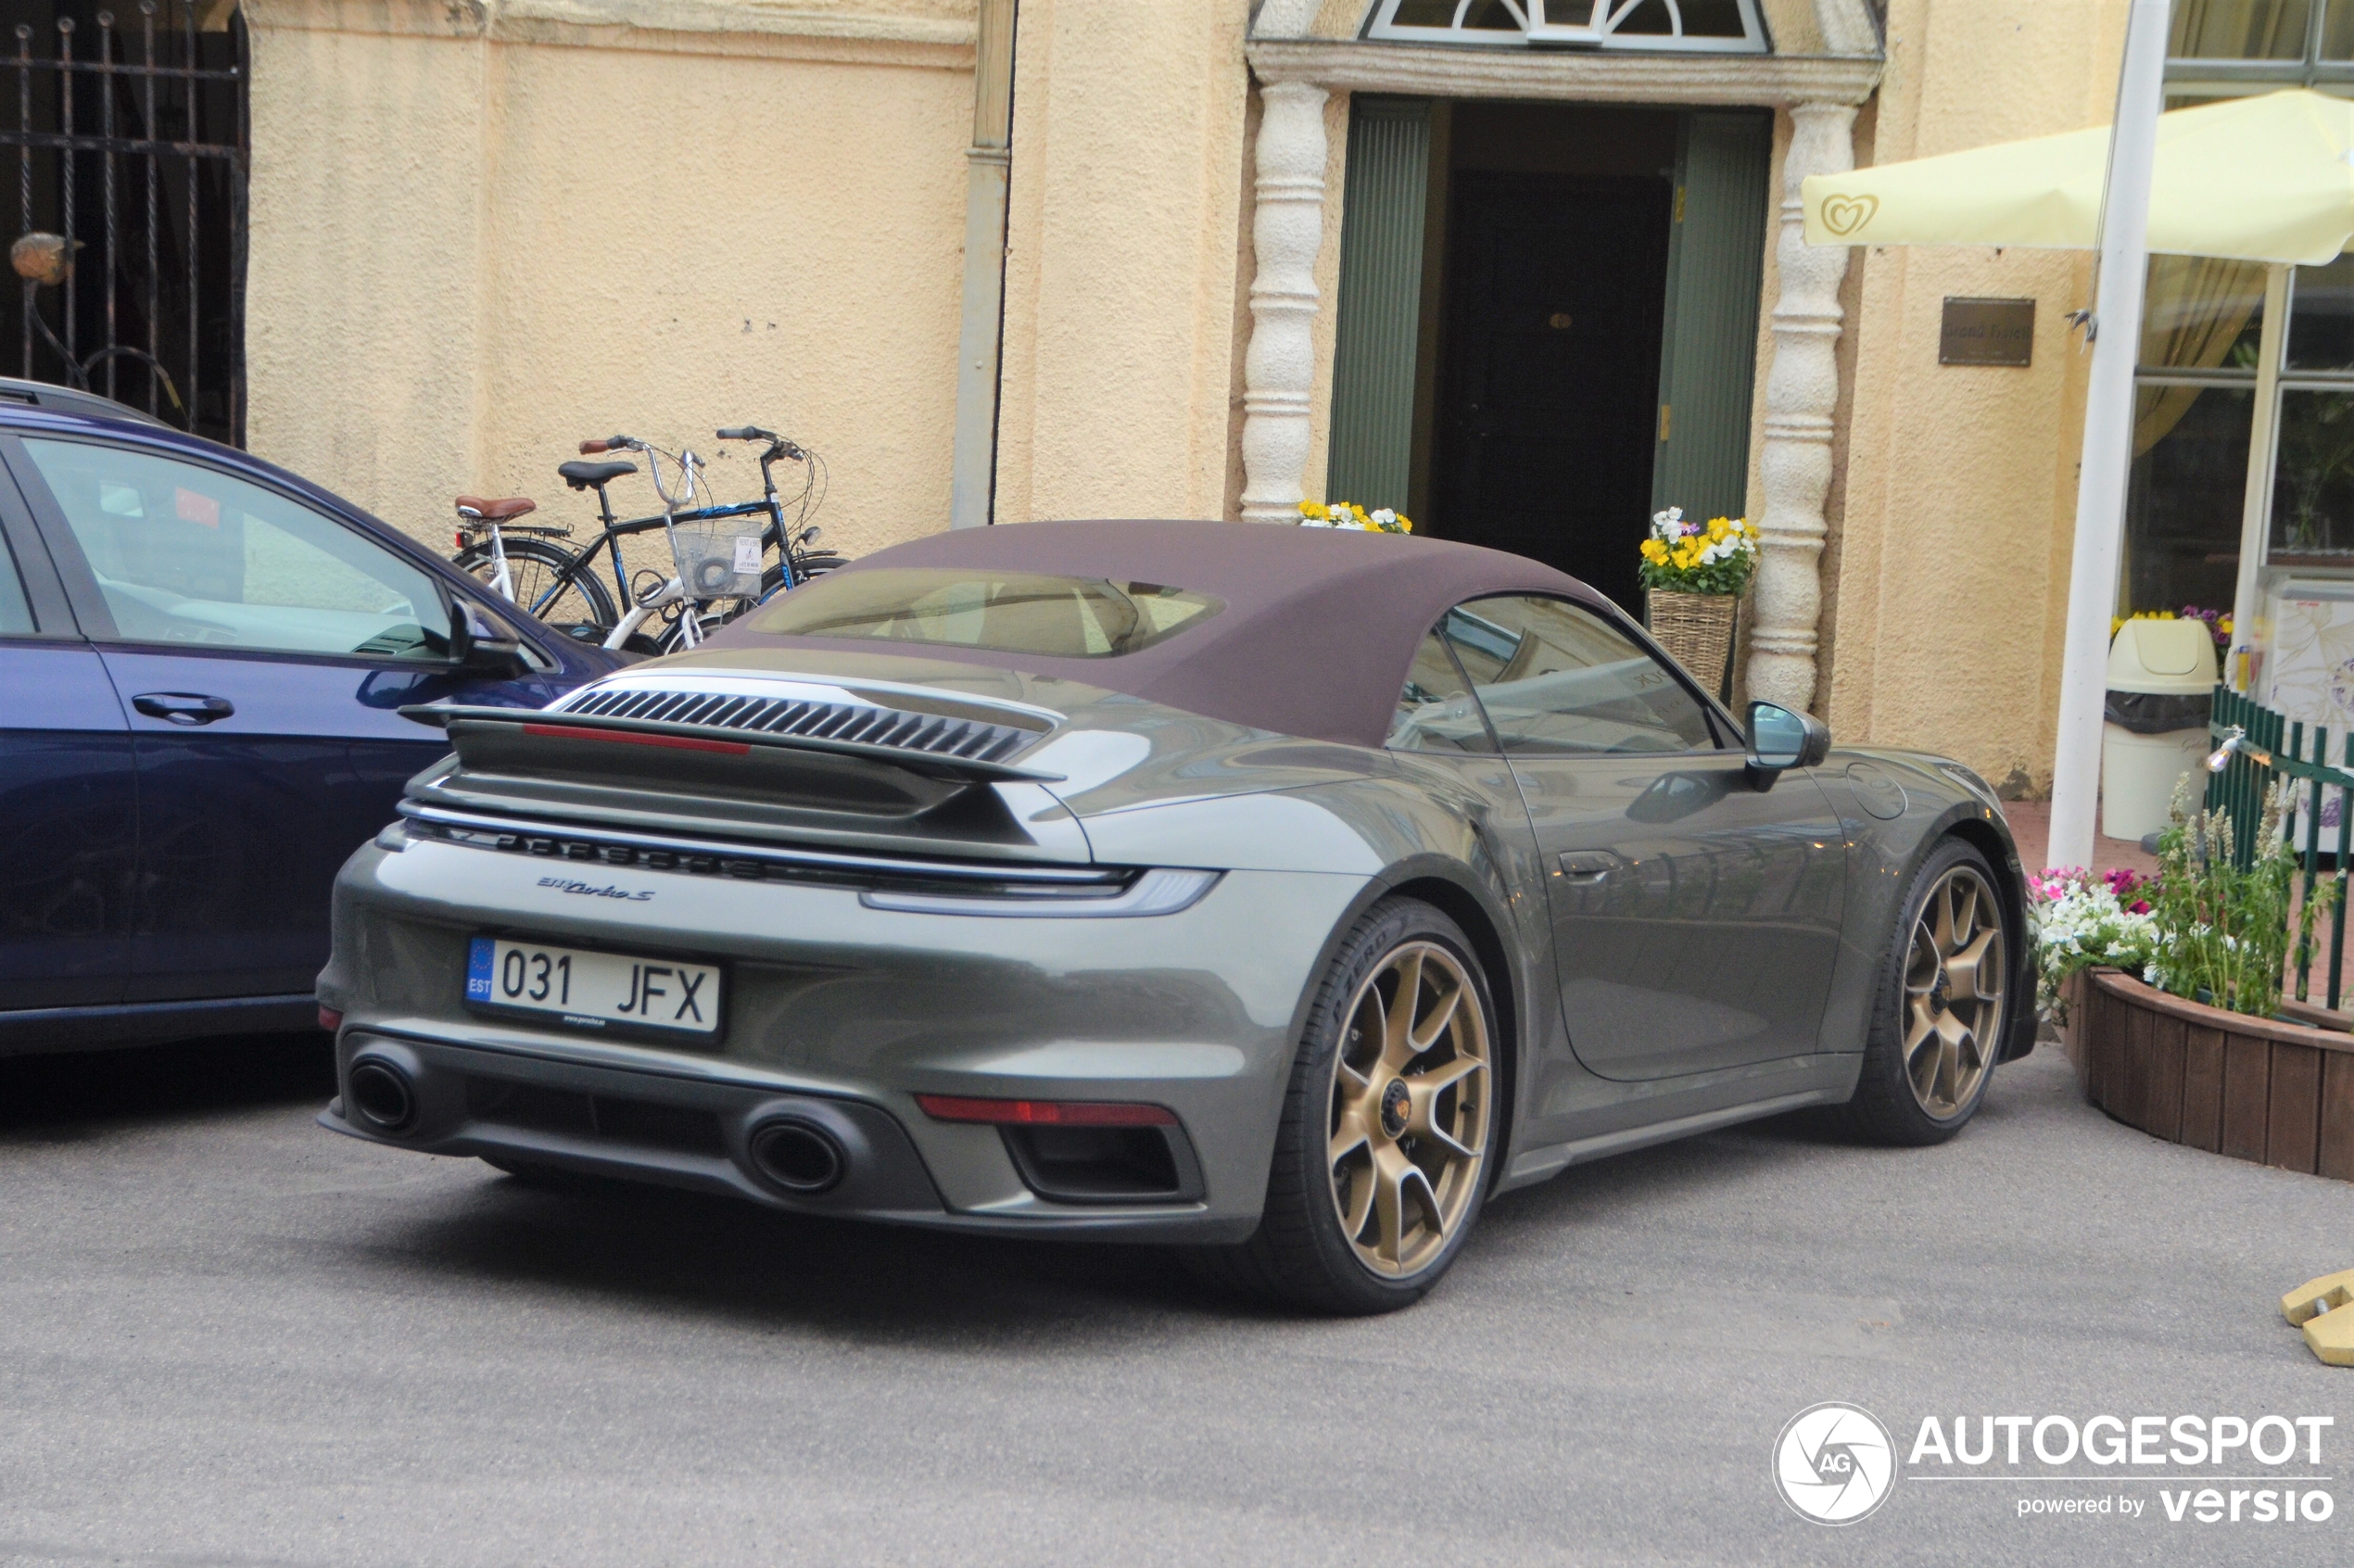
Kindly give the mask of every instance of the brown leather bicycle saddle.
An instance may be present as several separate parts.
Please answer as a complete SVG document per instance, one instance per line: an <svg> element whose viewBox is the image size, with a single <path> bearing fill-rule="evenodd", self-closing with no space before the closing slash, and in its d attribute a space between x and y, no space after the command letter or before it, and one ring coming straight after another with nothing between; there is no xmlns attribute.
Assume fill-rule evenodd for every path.
<svg viewBox="0 0 2354 1568"><path fill-rule="evenodd" d="M486 521L503 521L528 513L536 510L536 502L527 498L487 499L462 495L455 498L455 506L462 512L469 512Z"/></svg>

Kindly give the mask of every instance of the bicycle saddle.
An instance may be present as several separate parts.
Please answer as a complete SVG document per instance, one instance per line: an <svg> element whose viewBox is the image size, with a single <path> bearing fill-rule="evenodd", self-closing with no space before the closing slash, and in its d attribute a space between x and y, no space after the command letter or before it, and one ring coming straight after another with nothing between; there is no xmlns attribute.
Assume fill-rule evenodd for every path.
<svg viewBox="0 0 2354 1568"><path fill-rule="evenodd" d="M460 496L454 499L457 509L462 513L486 521L502 521L528 513L536 510L536 502L527 498L486 499L469 496Z"/></svg>
<svg viewBox="0 0 2354 1568"><path fill-rule="evenodd" d="M557 472L571 488L577 491L591 486L602 485L621 476L637 473L637 466L634 462L614 461L601 462L570 461L560 465Z"/></svg>

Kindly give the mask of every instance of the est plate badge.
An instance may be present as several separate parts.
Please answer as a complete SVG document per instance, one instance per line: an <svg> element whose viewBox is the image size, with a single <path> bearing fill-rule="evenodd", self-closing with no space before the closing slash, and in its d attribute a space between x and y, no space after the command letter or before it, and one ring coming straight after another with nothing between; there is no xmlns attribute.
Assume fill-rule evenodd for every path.
<svg viewBox="0 0 2354 1568"><path fill-rule="evenodd" d="M710 1038L718 1029L723 978L717 967L664 958L585 950L477 935L471 941L464 992L468 1004L536 1013L574 1027L598 1029L615 1024Z"/></svg>

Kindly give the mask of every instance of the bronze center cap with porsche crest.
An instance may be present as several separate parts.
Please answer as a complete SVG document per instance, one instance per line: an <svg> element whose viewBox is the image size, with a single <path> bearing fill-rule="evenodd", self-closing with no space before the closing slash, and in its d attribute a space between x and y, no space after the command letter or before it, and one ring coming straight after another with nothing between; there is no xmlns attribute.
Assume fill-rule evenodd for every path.
<svg viewBox="0 0 2354 1568"><path fill-rule="evenodd" d="M1409 1121L1411 1113L1411 1094L1403 1080L1394 1079L1384 1092L1380 1104L1380 1120L1383 1132L1393 1140L1402 1134Z"/></svg>

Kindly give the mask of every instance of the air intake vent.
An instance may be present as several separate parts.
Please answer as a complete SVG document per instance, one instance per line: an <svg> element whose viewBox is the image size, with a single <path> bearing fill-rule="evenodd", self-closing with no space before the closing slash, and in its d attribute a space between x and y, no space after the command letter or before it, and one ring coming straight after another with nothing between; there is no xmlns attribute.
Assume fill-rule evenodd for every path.
<svg viewBox="0 0 2354 1568"><path fill-rule="evenodd" d="M793 699L619 688L590 690L562 705L563 713L661 722L854 742L989 762L1000 761L1039 737L1032 731L1016 727L880 707Z"/></svg>

